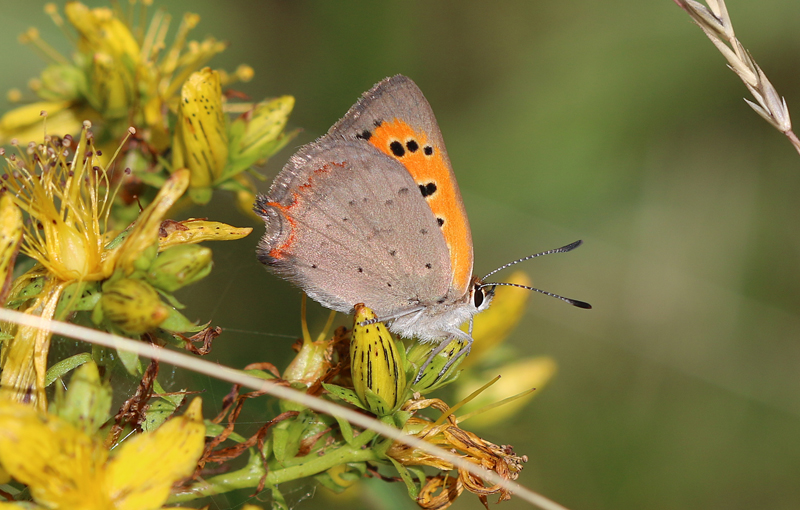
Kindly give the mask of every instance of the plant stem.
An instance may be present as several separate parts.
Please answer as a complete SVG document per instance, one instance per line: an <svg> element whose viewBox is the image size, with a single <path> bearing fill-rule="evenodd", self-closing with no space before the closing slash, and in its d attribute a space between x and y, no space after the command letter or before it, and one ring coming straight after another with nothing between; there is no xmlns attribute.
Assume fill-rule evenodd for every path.
<svg viewBox="0 0 800 510"><path fill-rule="evenodd" d="M265 485L269 486L315 475L337 465L348 463L378 460L379 456L370 448L356 448L346 444L329 451L319 457L316 452L304 457L297 457L290 460L285 464L293 464L280 469L270 469L266 477ZM257 487L264 473L259 455L253 455L250 462L243 469L211 478L175 493L167 500L170 504L193 500L200 497L214 495L238 489Z"/></svg>

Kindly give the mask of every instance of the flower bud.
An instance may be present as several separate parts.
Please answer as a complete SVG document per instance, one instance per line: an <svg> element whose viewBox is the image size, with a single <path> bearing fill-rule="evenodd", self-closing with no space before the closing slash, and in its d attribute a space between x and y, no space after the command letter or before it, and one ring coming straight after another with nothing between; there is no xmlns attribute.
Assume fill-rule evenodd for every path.
<svg viewBox="0 0 800 510"><path fill-rule="evenodd" d="M122 62L105 53L94 53L92 60L92 64L89 71L89 85L86 96L91 106L107 118L116 119L124 118L128 113L135 99L136 91L136 84L135 77L125 67Z"/></svg>
<svg viewBox="0 0 800 510"><path fill-rule="evenodd" d="M109 323L127 333L132 334L140 334L156 328L169 316L169 310L152 287L142 281L130 279L121 279L105 286L99 304L104 317Z"/></svg>
<svg viewBox="0 0 800 510"><path fill-rule="evenodd" d="M154 286L168 292L173 292L185 286L203 278L210 272L212 265L212 253L210 249L199 245L178 245L164 251L154 261L147 272L147 280Z"/></svg>
<svg viewBox="0 0 800 510"><path fill-rule="evenodd" d="M286 136L283 131L295 102L293 96L283 96L272 100L259 103L252 109L232 122L230 129L230 167L226 173L234 175L248 168L254 164L261 162L275 153L280 149L290 140L291 136Z"/></svg>
<svg viewBox="0 0 800 510"><path fill-rule="evenodd" d="M379 416L388 415L402 401L406 392L405 364L402 356L385 325L379 322L361 327L362 322L373 320L377 317L371 310L362 304L356 304L354 323L350 348L351 364L351 372L354 390L362 403L371 411Z"/></svg>
<svg viewBox="0 0 800 510"><path fill-rule="evenodd" d="M41 88L37 91L37 95L43 99L51 101L75 101L79 99L86 88L86 76L78 67L68 64L51 64L41 72Z"/></svg>
<svg viewBox="0 0 800 510"><path fill-rule="evenodd" d="M188 168L191 173L190 196L196 203L206 203L211 197L211 187L222 174L228 159L228 139L226 122L222 109L222 95L219 74L209 68L205 68L192 74L182 87L180 103L173 147L173 168Z"/></svg>
<svg viewBox="0 0 800 510"><path fill-rule="evenodd" d="M50 406L49 412L58 416L90 435L95 434L108 419L112 401L112 389L110 383L101 378L97 364L92 360L75 370L70 379L69 386L66 391L62 391L63 385L57 385L55 400Z"/></svg>
<svg viewBox="0 0 800 510"><path fill-rule="evenodd" d="M422 374L418 375L416 380L411 387L412 391L426 394L455 380L458 375L457 368L466 356L461 356L453 362L446 372L440 375L440 373L447 363L457 355L466 345L466 340L453 339L443 350L435 355L428 364ZM422 366L429 358L432 352L440 346L436 343L424 343L418 342L410 348L407 354L408 361L417 368Z"/></svg>

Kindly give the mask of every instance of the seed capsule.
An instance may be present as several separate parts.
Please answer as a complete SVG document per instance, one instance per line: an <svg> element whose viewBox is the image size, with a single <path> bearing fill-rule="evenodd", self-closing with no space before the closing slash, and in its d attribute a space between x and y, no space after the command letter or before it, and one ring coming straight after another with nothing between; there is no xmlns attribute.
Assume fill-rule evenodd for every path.
<svg viewBox="0 0 800 510"><path fill-rule="evenodd" d="M127 279L120 279L104 287L99 303L104 317L108 322L129 334L140 334L156 328L168 317L169 311L155 290L149 285L139 280Z"/></svg>

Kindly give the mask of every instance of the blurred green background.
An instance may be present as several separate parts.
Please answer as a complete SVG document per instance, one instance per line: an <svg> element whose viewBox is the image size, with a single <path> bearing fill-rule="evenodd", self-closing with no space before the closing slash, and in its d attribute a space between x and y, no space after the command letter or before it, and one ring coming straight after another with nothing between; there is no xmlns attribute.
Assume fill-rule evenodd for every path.
<svg viewBox="0 0 800 510"><path fill-rule="evenodd" d="M800 505L800 267L799 263L800 159L786 139L752 112L742 99L748 92L707 39L672 1L470 2L180 1L160 2L176 17L187 9L202 15L194 38L210 34L230 42L230 48L210 64L231 70L243 61L256 69L254 81L236 87L256 99L290 93L298 100L289 125L305 131L264 170L271 179L296 147L324 133L365 90L384 77L402 72L415 80L435 109L472 223L478 275L524 255L583 239L586 245L573 253L536 260L524 265L538 287L591 302L595 310L585 312L541 296L532 297L527 315L508 342L523 356L550 355L558 361L558 376L520 414L480 434L531 458L518 481L571 509L796 508ZM191 316L228 328L210 357L233 366L268 360L282 367L292 355L288 347L299 334L299 290L265 272L255 259L254 248L262 228L234 211L231 198L222 196L214 208L185 212L257 228L248 240L214 245L214 274L182 295ZM738 35L800 119L800 4L795 0L730 0L728 6ZM17 34L34 24L53 45L66 51L68 46L35 0L3 0L0 40L0 90L24 86L44 65L32 52L16 43ZM336 503L319 489L313 499L300 502L313 488L301 485L292 496L299 509L335 504L345 508L394 508L403 499L401 486L390 499L371 489L352 489ZM476 497L465 493L453 508L482 508ZM310 319L318 330L326 312L314 307ZM212 384L209 396L218 402L227 386ZM501 508L527 508L516 498ZM223 509L233 503L219 497L214 504Z"/></svg>

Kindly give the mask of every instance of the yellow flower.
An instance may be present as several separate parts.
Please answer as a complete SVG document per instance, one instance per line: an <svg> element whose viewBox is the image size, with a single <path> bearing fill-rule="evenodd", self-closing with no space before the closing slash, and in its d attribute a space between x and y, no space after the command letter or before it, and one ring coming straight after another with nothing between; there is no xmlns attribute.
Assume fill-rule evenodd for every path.
<svg viewBox="0 0 800 510"><path fill-rule="evenodd" d="M38 412L32 407L0 399L0 463L11 477L27 486L35 502L50 509L121 510L141 510L161 508L175 482L192 474L203 451L205 430L201 412L201 400L195 398L184 415L172 419L153 432L139 434L124 442L112 457L99 439L89 436L64 420L55 416Z"/></svg>
<svg viewBox="0 0 800 510"><path fill-rule="evenodd" d="M147 249L157 245L160 223L167 211L188 187L188 171L177 172L170 178L151 204L144 210L124 241L111 247L110 242L118 233L105 230L115 196L108 170L100 163L86 124L77 145L70 136L63 139L49 139L46 145L31 144L26 151L6 157L7 168L2 177L2 190L29 218L24 226L21 252L39 263L18 279L17 291L36 278L41 278L43 288L30 302L23 300L24 312L52 319L64 289L72 283L105 280L118 270L127 275L133 272ZM34 403L43 411L46 407L44 384L50 338L50 332L30 327L16 327L5 324L2 331L14 337L5 341L0 359L0 397Z"/></svg>

